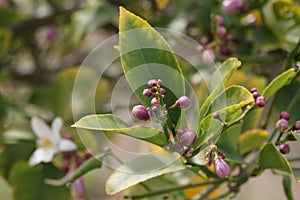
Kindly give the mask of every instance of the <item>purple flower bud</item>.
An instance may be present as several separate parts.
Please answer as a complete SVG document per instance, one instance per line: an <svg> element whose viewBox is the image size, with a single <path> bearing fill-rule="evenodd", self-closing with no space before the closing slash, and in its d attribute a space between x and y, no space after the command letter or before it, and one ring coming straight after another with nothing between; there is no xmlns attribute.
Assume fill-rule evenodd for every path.
<svg viewBox="0 0 300 200"><path fill-rule="evenodd" d="M229 177L231 172L230 167L228 165L222 158L216 157L214 161L214 167L215 173L216 173L218 177L223 179Z"/></svg>
<svg viewBox="0 0 300 200"><path fill-rule="evenodd" d="M257 99L255 98L259 97L259 93L256 91L252 93L254 99Z"/></svg>
<svg viewBox="0 0 300 200"><path fill-rule="evenodd" d="M288 154L290 151L290 145L288 144L281 144L279 148L280 152L283 154Z"/></svg>
<svg viewBox="0 0 300 200"><path fill-rule="evenodd" d="M227 31L227 30L224 26L220 26L220 28L219 26L216 32L219 37L222 37L226 35Z"/></svg>
<svg viewBox="0 0 300 200"><path fill-rule="evenodd" d="M255 102L256 106L260 107L264 107L266 104L266 100L263 96L259 96L257 97Z"/></svg>
<svg viewBox="0 0 300 200"><path fill-rule="evenodd" d="M250 90L251 93L257 92L257 89L254 87L253 86Z"/></svg>
<svg viewBox="0 0 300 200"><path fill-rule="evenodd" d="M181 97L177 100L177 101L179 105L179 107L183 109L188 107L190 103L190 99L188 97L184 96L183 96Z"/></svg>
<svg viewBox="0 0 300 200"><path fill-rule="evenodd" d="M205 49L202 54L202 59L204 64L207 65L212 65L214 63L215 59L216 55L215 57L215 52L211 49Z"/></svg>
<svg viewBox="0 0 300 200"><path fill-rule="evenodd" d="M72 192L74 196L74 199L84 199L85 197L85 190L84 183L82 177L81 177L76 180L75 181L72 185Z"/></svg>
<svg viewBox="0 0 300 200"><path fill-rule="evenodd" d="M148 97L149 97L153 94L152 93L149 89L144 89L143 92L143 96Z"/></svg>
<svg viewBox="0 0 300 200"><path fill-rule="evenodd" d="M242 9L243 7L243 0L225 0L222 2L222 6L221 9L224 13L229 14Z"/></svg>
<svg viewBox="0 0 300 200"><path fill-rule="evenodd" d="M46 35L47 40L52 41L56 39L57 35L57 33L58 31L56 26L52 26L48 27Z"/></svg>
<svg viewBox="0 0 300 200"><path fill-rule="evenodd" d="M188 130L185 131L179 138L179 143L183 145L184 146L191 147L194 142L196 138L196 133L193 131L188 129Z"/></svg>
<svg viewBox="0 0 300 200"><path fill-rule="evenodd" d="M160 92L163 96L164 95L166 94L166 90L164 88L160 88Z"/></svg>
<svg viewBox="0 0 300 200"><path fill-rule="evenodd" d="M288 129L288 127L289 125L287 120L285 119L281 119L277 121L276 126L276 127L279 131L283 132Z"/></svg>
<svg viewBox="0 0 300 200"><path fill-rule="evenodd" d="M73 135L69 134L64 135L64 138L68 140L74 141L74 139Z"/></svg>
<svg viewBox="0 0 300 200"><path fill-rule="evenodd" d="M294 127L295 130L300 130L300 121L299 120L295 122Z"/></svg>
<svg viewBox="0 0 300 200"><path fill-rule="evenodd" d="M222 152L218 152L219 157L223 159L227 158L226 157L226 155Z"/></svg>
<svg viewBox="0 0 300 200"><path fill-rule="evenodd" d="M224 26L224 18L220 15L215 15L215 18L218 22L219 26Z"/></svg>
<svg viewBox="0 0 300 200"><path fill-rule="evenodd" d="M222 55L227 56L231 54L231 51L228 46L225 45L221 45L223 46L220 46L220 50L219 51Z"/></svg>
<svg viewBox="0 0 300 200"><path fill-rule="evenodd" d="M92 157L93 155L93 153L91 149L86 149L86 152L85 150L84 156L85 160L86 160Z"/></svg>
<svg viewBox="0 0 300 200"><path fill-rule="evenodd" d="M151 79L153 80L149 80L147 86L148 84L148 88L151 88L156 86L159 85L159 81L155 79Z"/></svg>
<svg viewBox="0 0 300 200"><path fill-rule="evenodd" d="M188 127L183 127L185 128L178 129L176 132L177 137L181 137L181 134L182 136L184 132L190 129L186 128Z"/></svg>
<svg viewBox="0 0 300 200"><path fill-rule="evenodd" d="M234 38L232 35L227 35L226 37L226 41L231 42L235 39Z"/></svg>
<svg viewBox="0 0 300 200"><path fill-rule="evenodd" d="M288 121L290 118L290 114L288 112L284 111L283 110L280 114L280 119L286 119Z"/></svg>
<svg viewBox="0 0 300 200"><path fill-rule="evenodd" d="M151 101L151 105L154 106L159 106L159 103L157 98L153 98Z"/></svg>
<svg viewBox="0 0 300 200"><path fill-rule="evenodd" d="M145 121L150 119L150 116L148 111L147 108L142 105L136 105L138 106L134 106L132 110L132 115L137 119L141 120L145 120Z"/></svg>

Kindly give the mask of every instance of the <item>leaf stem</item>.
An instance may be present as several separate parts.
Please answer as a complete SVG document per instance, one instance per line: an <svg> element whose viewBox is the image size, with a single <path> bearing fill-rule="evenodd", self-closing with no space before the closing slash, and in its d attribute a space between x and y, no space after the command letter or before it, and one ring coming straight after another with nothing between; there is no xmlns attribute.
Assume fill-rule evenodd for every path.
<svg viewBox="0 0 300 200"><path fill-rule="evenodd" d="M177 187L174 187L169 189L161 190L145 194L139 195L135 195L127 197L127 198L135 200L136 199L141 199L143 198L155 196L167 193L170 193L176 191L183 190L189 188L202 186L207 185L213 184L217 186L223 181L205 181L207 182L203 182L193 183Z"/></svg>

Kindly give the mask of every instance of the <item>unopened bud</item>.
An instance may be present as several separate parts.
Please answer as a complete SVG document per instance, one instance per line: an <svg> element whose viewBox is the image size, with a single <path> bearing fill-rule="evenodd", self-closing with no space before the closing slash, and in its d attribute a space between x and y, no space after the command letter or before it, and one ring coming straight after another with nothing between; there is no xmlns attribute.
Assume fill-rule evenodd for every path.
<svg viewBox="0 0 300 200"><path fill-rule="evenodd" d="M179 107L183 109L188 107L190 103L190 99L188 97L184 96L181 97L177 100Z"/></svg>
<svg viewBox="0 0 300 200"><path fill-rule="evenodd" d="M276 126L276 127L279 131L283 132L288 129L288 127L289 125L287 120L285 119L281 119L277 121Z"/></svg>
<svg viewBox="0 0 300 200"><path fill-rule="evenodd" d="M288 154L290 151L290 145L288 144L281 144L279 148L280 152L283 154Z"/></svg>
<svg viewBox="0 0 300 200"><path fill-rule="evenodd" d="M228 165L222 158L216 157L214 161L214 167L215 173L216 173L218 177L223 179L229 177L231 172L230 167Z"/></svg>
<svg viewBox="0 0 300 200"><path fill-rule="evenodd" d="M138 106L134 106L132 110L132 115L137 119L141 120L145 120L145 121L150 119L150 116L148 111L147 108L142 105L136 105Z"/></svg>

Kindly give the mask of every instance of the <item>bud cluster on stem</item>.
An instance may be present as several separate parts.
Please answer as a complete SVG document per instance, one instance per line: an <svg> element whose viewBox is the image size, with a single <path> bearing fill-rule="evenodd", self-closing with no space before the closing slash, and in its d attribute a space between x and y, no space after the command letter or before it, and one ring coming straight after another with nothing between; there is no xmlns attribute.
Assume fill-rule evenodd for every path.
<svg viewBox="0 0 300 200"><path fill-rule="evenodd" d="M217 176L222 179L227 178L230 176L231 172L229 165L226 163L225 158L226 158L225 154L219 151L216 145L212 145L210 150L205 154L206 160L206 165L209 166L213 164L214 166L214 170Z"/></svg>
<svg viewBox="0 0 300 200"><path fill-rule="evenodd" d="M260 95L255 87L254 87L250 89L251 94L252 92L253 97L255 100L255 105L259 107L263 107L265 106L267 102L265 98L265 97Z"/></svg>

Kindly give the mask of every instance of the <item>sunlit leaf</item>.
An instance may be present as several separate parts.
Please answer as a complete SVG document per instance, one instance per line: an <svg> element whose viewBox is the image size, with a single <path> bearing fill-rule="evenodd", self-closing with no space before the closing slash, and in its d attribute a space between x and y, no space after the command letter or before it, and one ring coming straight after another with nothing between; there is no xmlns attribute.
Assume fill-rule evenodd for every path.
<svg viewBox="0 0 300 200"><path fill-rule="evenodd" d="M166 106L171 106L179 97L184 95L185 91L183 75L178 63L169 46L163 37L144 20L128 11L124 8L120 6L119 36L120 34L120 51L122 66L127 80L130 86L133 90L140 101L146 106L150 106L150 98L143 97L142 92L146 87L148 80L153 79L162 79L162 86L166 89L167 97L165 100ZM173 109L169 111L172 122L176 123L180 115L180 109Z"/></svg>
<svg viewBox="0 0 300 200"><path fill-rule="evenodd" d="M254 102L254 100L250 92L245 88L241 86L231 86L225 90L225 91L215 98L214 104L217 106L213 107L215 113L216 111L225 123L229 124L240 119L245 115L243 113L249 112L247 108L243 112L242 108ZM216 140L224 126L218 119L213 118L214 112L203 119L200 124L201 129L201 133L195 142L195 146L197 147L206 142L207 142L213 138Z"/></svg>
<svg viewBox="0 0 300 200"><path fill-rule="evenodd" d="M270 97L280 89L284 86L290 83L290 81L298 74L296 73L294 68L290 68L292 69L289 69L279 75L274 79L272 81L265 89L262 93L262 97L263 96L267 99Z"/></svg>
<svg viewBox="0 0 300 200"><path fill-rule="evenodd" d="M287 160L277 149L272 143L269 143L265 145L261 151L259 157L259 163L261 167L261 170L268 169L274 169L290 173L292 172L291 168Z"/></svg>
<svg viewBox="0 0 300 200"><path fill-rule="evenodd" d="M239 144L240 152L242 153L246 153L259 148L263 145L262 144L266 142L268 138L268 132L267 130L257 129L253 129L245 132L243 134L239 136L238 141L239 139Z"/></svg>
<svg viewBox="0 0 300 200"><path fill-rule="evenodd" d="M202 118L207 115L208 112L211 105L214 100L225 88L224 88L226 84L235 71L241 66L241 62L239 61L235 58L229 58L216 70L210 79L208 83L209 87L212 91L202 106L200 110L200 114L201 118Z"/></svg>
<svg viewBox="0 0 300 200"><path fill-rule="evenodd" d="M166 137L164 135L160 130L154 128L142 126L135 126L131 127L122 120L119 118L111 114L101 114L97 115L89 115L84 117L74 124L72 127L87 129L92 130L98 130L110 132L116 132L122 134L139 139L164 147L167 143Z"/></svg>
<svg viewBox="0 0 300 200"><path fill-rule="evenodd" d="M135 159L121 166L111 175L107 181L106 185L106 189L107 193L111 195L116 193L142 182L161 175L185 169L185 166L180 163L177 159L173 157L169 157L158 155L145 155L147 156L142 156Z"/></svg>

